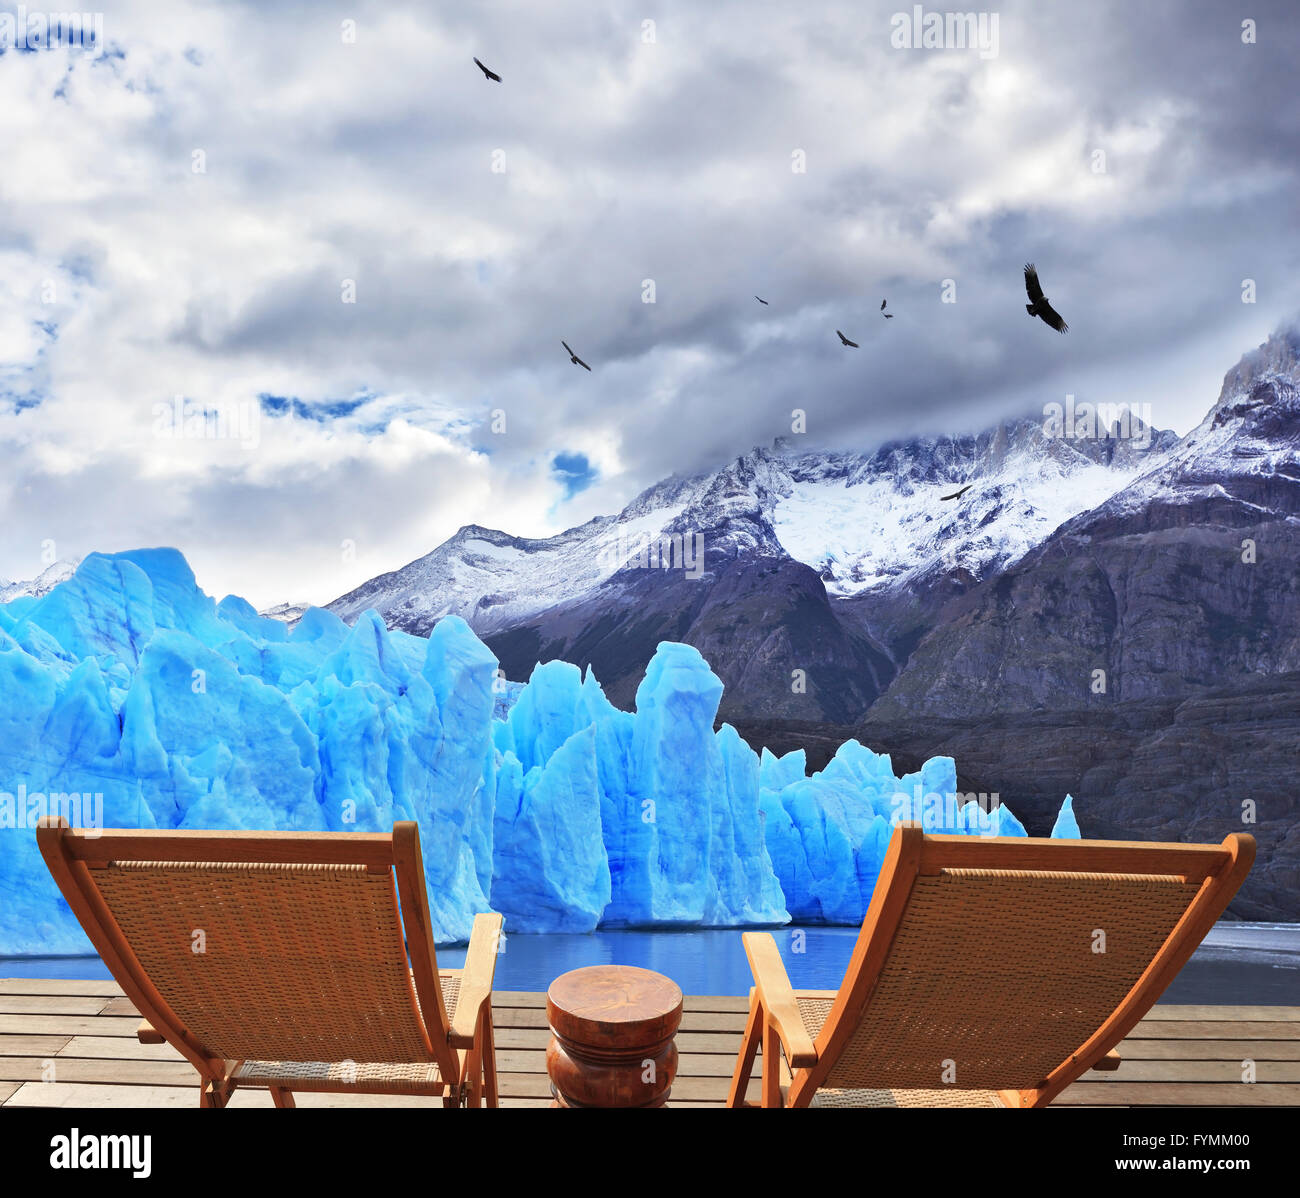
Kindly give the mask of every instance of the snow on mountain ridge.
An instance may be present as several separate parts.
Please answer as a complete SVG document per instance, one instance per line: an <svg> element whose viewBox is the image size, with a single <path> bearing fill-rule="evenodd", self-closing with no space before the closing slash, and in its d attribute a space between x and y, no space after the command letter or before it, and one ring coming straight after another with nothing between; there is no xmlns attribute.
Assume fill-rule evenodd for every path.
<svg viewBox="0 0 1300 1198"><path fill-rule="evenodd" d="M1225 374L1219 397L1202 422L1167 451L1143 465L1129 483L1091 511L1083 511L1069 526L1083 532L1092 524L1142 510L1166 510L1194 505L1204 509L1217 508L1221 518L1228 508L1272 510L1278 499L1277 489L1300 486L1300 329L1278 330ZM1292 497L1290 508L1300 507L1300 501Z"/></svg>
<svg viewBox="0 0 1300 1198"><path fill-rule="evenodd" d="M33 579L8 582L0 578L0 604L7 603L22 597L40 598L60 583L72 577L81 561L80 557L70 559L62 559L53 563Z"/></svg>
<svg viewBox="0 0 1300 1198"><path fill-rule="evenodd" d="M423 633L445 614L462 615L481 636L510 628L548 609L589 596L613 577L642 544L664 537L701 538L710 557L790 557L818 571L831 595L850 596L960 567L976 578L1013 563L1072 517L1101 502L1131 482L1146 457L1163 451L1173 434L1157 434L1145 449L1104 437L1077 442L1047 434L1041 421L1023 418L976 436L920 439L886 445L868 453L793 450L783 438L769 448L756 448L710 473L666 478L643 491L616 516L599 517L549 538L527 539L475 525L465 526L439 548L395 572L374 578L328 606L349 623L370 607L407 632ZM965 499L946 505L941 495L969 482L974 484Z"/></svg>
<svg viewBox="0 0 1300 1198"><path fill-rule="evenodd" d="M408 630L426 632L440 617L461 615L480 635L509 626L564 601L587 594L614 573L623 539L635 543L640 536L655 538L680 513L680 506L669 506L626 518L599 517L546 539L521 538L475 525L466 526L436 550L396 571L377 577L327 606L350 624L366 609L378 609L388 622Z"/></svg>

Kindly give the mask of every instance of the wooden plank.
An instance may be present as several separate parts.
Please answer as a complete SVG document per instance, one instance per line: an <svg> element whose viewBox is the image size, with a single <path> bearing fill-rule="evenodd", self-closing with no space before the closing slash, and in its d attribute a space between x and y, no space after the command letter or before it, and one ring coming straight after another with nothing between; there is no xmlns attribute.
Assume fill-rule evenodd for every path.
<svg viewBox="0 0 1300 1198"><path fill-rule="evenodd" d="M197 1072L188 1061L163 1061L55 1057L46 1059L30 1058L0 1058L0 1080L7 1081L56 1083L61 1082L76 1083L80 1082L110 1084L123 1086L152 1085L184 1085L192 1083L197 1089Z"/></svg>
<svg viewBox="0 0 1300 1198"><path fill-rule="evenodd" d="M89 1034L105 1036L120 1036L134 1040L139 1021L138 1017L89 1016L0 1014L0 1034L37 1034L68 1035Z"/></svg>
<svg viewBox="0 0 1300 1198"><path fill-rule="evenodd" d="M1117 1084L1088 1080L1074 1083L1056 1099L1056 1105L1066 1106L1089 1105L1124 1106L1213 1106L1234 1107L1287 1106L1300 1104L1300 1085L1282 1084L1255 1084L1141 1083Z"/></svg>
<svg viewBox="0 0 1300 1198"><path fill-rule="evenodd" d="M7 1101L20 1087L18 1083L13 1083L5 1082L0 1084L0 1105L4 1105Z"/></svg>
<svg viewBox="0 0 1300 1198"><path fill-rule="evenodd" d="M749 1009L748 997L738 996L709 996L705 997L687 996L684 999L684 1013L719 1013L717 1012L747 1014Z"/></svg>
<svg viewBox="0 0 1300 1198"><path fill-rule="evenodd" d="M54 1056L70 1042L71 1037L56 1035L0 1035L0 1058L11 1057L41 1057Z"/></svg>
<svg viewBox="0 0 1300 1198"><path fill-rule="evenodd" d="M96 1057L118 1059L161 1060L177 1061L185 1059L178 1051L167 1043L147 1045L121 1037L79 1035L69 1039L61 1055L86 1058ZM0 1055L4 1055L2 1046L0 1046Z"/></svg>
<svg viewBox="0 0 1300 1198"><path fill-rule="evenodd" d="M1245 1054L1256 1060L1300 1061L1300 1040L1197 1040L1193 1039L1139 1040L1130 1039L1122 1042L1118 1051L1123 1060L1225 1060L1240 1061Z"/></svg>
<svg viewBox="0 0 1300 1198"><path fill-rule="evenodd" d="M141 1017L139 1012L132 1002L123 995L109 1000L104 1008L100 1013L111 1016L132 1016L138 1022Z"/></svg>
<svg viewBox="0 0 1300 1198"><path fill-rule="evenodd" d="M119 997L124 992L114 980L92 980L7 978L0 980L0 995L54 994L79 996Z"/></svg>
<svg viewBox="0 0 1300 1198"><path fill-rule="evenodd" d="M141 1108L167 1107L198 1108L198 1085L156 1087L56 1082L52 1083L28 1082L20 1086L4 1105L32 1107Z"/></svg>
<svg viewBox="0 0 1300 1198"><path fill-rule="evenodd" d="M1080 1081L1104 1081L1116 1084L1135 1082L1198 1082L1251 1084L1244 1082L1242 1061L1248 1058L1244 1055L1236 1061L1165 1060L1155 1061L1124 1060L1119 1069L1113 1072L1089 1071ZM1300 1083L1300 1062L1255 1060L1255 1083Z"/></svg>
<svg viewBox="0 0 1300 1198"><path fill-rule="evenodd" d="M1261 1005L1249 1006L1232 1005L1228 1006L1206 1005L1158 1004L1152 1008L1147 1018L1161 1020L1230 1021L1300 1022L1300 1006Z"/></svg>
<svg viewBox="0 0 1300 1198"><path fill-rule="evenodd" d="M510 1007L531 1007L545 1009L546 1001L545 991L527 992L493 990L492 1003L494 1009Z"/></svg>
<svg viewBox="0 0 1300 1198"><path fill-rule="evenodd" d="M1138 1024L1130 1034L1133 1039L1179 1039L1282 1040L1295 1038L1296 1024L1284 1021L1261 1021L1239 1022L1218 1020L1214 1021L1166 1021L1144 1020ZM1121 1043L1120 1054L1124 1055Z"/></svg>
<svg viewBox="0 0 1300 1198"><path fill-rule="evenodd" d="M40 995L0 995L0 1014L95 1015L102 1013L106 1005L114 1001L124 1001L96 996Z"/></svg>

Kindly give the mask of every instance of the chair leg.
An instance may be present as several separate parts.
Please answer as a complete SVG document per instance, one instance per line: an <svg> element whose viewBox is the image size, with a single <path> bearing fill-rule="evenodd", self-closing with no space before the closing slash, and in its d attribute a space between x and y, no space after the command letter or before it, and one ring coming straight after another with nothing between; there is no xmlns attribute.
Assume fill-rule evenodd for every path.
<svg viewBox="0 0 1300 1198"><path fill-rule="evenodd" d="M283 1087L270 1087L270 1091L275 1107L285 1109L296 1109L296 1104L291 1091Z"/></svg>
<svg viewBox="0 0 1300 1198"><path fill-rule="evenodd" d="M764 1018L762 1034L762 1047L761 1104L763 1108L781 1108L781 1045L775 1024Z"/></svg>
<svg viewBox="0 0 1300 1198"><path fill-rule="evenodd" d="M484 1086L486 1105L490 1108L499 1108L498 1083L495 1058L494 1030L490 1004L485 1004L482 1019L482 1054Z"/></svg>
<svg viewBox="0 0 1300 1198"><path fill-rule="evenodd" d="M201 1078L199 1103L200 1109L219 1109L226 1106L228 1099L228 1094L224 1085L205 1078Z"/></svg>
<svg viewBox="0 0 1300 1198"><path fill-rule="evenodd" d="M746 1106L745 1096L751 1076L761 1036L763 1021L763 1011L755 995L751 1000L750 1011L726 1106L733 1108Z"/></svg>
<svg viewBox="0 0 1300 1198"><path fill-rule="evenodd" d="M483 1090L483 1064L481 1039L476 1039L475 1044L468 1050L463 1081L465 1093L465 1106L475 1108L480 1107Z"/></svg>
<svg viewBox="0 0 1300 1198"><path fill-rule="evenodd" d="M469 1063L467 1050L459 1049L455 1051L458 1070L457 1076L447 1082L443 1100L444 1108L456 1108L462 1105L462 1095L464 1087L461 1080L468 1076Z"/></svg>

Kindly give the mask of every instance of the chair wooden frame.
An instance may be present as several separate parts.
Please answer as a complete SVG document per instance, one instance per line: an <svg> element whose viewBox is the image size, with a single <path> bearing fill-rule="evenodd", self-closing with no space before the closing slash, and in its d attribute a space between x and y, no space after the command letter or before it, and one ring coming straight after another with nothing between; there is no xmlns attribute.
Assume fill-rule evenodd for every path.
<svg viewBox="0 0 1300 1198"><path fill-rule="evenodd" d="M458 977L460 992L449 1020L434 948L417 824L407 821L394 823L392 834L133 830L73 830L62 817L43 817L36 836L47 867L107 968L143 1017L137 1036L142 1043L169 1043L199 1071L201 1107L224 1107L240 1085L269 1089L277 1107L294 1107L293 1091L442 1095L445 1106L499 1106L491 999L502 916L494 913L476 915L463 971L441 970L442 977ZM364 866L368 872L394 873L410 976L412 1012L427 1049L427 1063L438 1065L439 1081L388 1085L376 1080L351 1081L313 1078L310 1084L281 1086L242 1082L236 1075L243 1061L226 1060L211 1051L184 1025L146 971L93 879L94 871L119 862L162 862Z"/></svg>
<svg viewBox="0 0 1300 1198"><path fill-rule="evenodd" d="M1148 1012L1226 908L1254 863L1255 841L1250 835L1231 834L1219 845L925 835L914 825L896 827L844 980L839 991L793 991L774 939L768 933L745 933L743 940L754 978L749 1015L727 1103L729 1107L754 1106L745 1097L760 1045L762 1050L761 1107L808 1106L864 1018L871 1018L870 1000L908 906L916 878L957 869L1163 875L1198 888L1185 911L1125 998L1094 1032L1034 1088L997 1091L1005 1106L1044 1107L1089 1069L1114 1070L1121 1064L1116 1048ZM816 1040L806 1030L799 1009L798 998L834 1000Z"/></svg>

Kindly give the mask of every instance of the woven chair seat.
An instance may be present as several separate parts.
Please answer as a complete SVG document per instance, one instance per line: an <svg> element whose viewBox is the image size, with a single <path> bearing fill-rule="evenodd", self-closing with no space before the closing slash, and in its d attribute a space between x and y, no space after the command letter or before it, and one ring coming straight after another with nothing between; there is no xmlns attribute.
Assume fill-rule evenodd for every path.
<svg viewBox="0 0 1300 1198"><path fill-rule="evenodd" d="M440 1089L444 1083L436 1063L336 1062L314 1062L250 1060L242 1063L231 1076L242 1085L280 1087L307 1092L314 1090L337 1090L355 1086L360 1090L372 1092L421 1093ZM442 971L440 976L442 993L448 1021L454 1017L459 995L460 972Z"/></svg>
<svg viewBox="0 0 1300 1198"><path fill-rule="evenodd" d="M796 1000L802 1022L810 1038L815 1041L834 1004L834 998L816 997L809 997L796 992Z"/></svg>
<svg viewBox="0 0 1300 1198"><path fill-rule="evenodd" d="M977 1108L1006 1107L995 1091L943 1089L841 1090L823 1088L817 1091L810 1103L811 1107L848 1108Z"/></svg>
<svg viewBox="0 0 1300 1198"><path fill-rule="evenodd" d="M940 1089L904 1088L886 1089L848 1089L823 1087L819 1089L809 1105L816 1107L847 1108L1005 1107L997 1092L989 1090L959 1090L951 1087ZM803 995L796 992L796 1000L802 1022L810 1037L815 1040L834 1005L834 999Z"/></svg>
<svg viewBox="0 0 1300 1198"><path fill-rule="evenodd" d="M243 1063L231 1076L242 1085L284 1087L295 1091L344 1090L354 1086L361 1092L391 1091L396 1092L421 1092L442 1087L440 1072L436 1064L288 1062L249 1061Z"/></svg>

